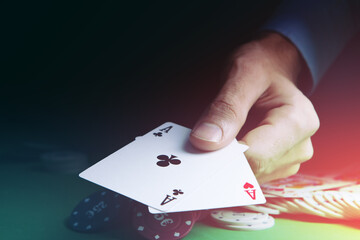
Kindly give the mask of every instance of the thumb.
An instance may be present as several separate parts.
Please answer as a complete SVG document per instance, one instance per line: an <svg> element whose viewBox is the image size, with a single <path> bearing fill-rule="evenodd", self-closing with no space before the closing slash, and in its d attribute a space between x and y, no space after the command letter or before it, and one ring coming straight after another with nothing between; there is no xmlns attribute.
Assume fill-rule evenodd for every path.
<svg viewBox="0 0 360 240"><path fill-rule="evenodd" d="M262 94L267 87L264 80L260 77L258 72L252 71L245 72L244 69L250 69L242 67L240 63L240 67L233 67L229 78L214 101L210 105L195 125L190 135L190 142L199 149L207 151L217 150L225 146L234 140L244 123L251 107Z"/></svg>

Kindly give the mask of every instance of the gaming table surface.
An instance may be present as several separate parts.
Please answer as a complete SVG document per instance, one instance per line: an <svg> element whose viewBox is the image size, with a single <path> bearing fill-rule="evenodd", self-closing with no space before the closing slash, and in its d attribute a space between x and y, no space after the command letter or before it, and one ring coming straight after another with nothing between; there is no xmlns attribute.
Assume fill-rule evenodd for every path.
<svg viewBox="0 0 360 240"><path fill-rule="evenodd" d="M0 233L1 239L73 239L139 239L134 230L126 226L118 226L117 230L100 233L80 233L70 230L65 223L73 208L79 201L100 188L81 179L75 174L55 174L39 170L37 161L26 164L3 164L0 169L1 183L1 208ZM359 225L354 222L338 221L329 221L322 219L307 217L299 217L291 219L282 217L276 217L275 226L267 230L253 231L233 231L215 227L207 221L196 223L194 229L184 238L193 240L241 239L311 239L358 239L360 235Z"/></svg>
<svg viewBox="0 0 360 240"><path fill-rule="evenodd" d="M129 226L119 226L116 231L92 234L77 233L67 228L65 223L73 208L80 200L99 189L96 185L79 178L77 174L71 174L57 173L45 171L39 167L41 161L32 159L25 159L21 161L7 161L3 158L0 167L0 194L1 198L0 210L1 214L0 223L0 239L14 240L39 239L87 239L140 239ZM293 239L322 239L326 240L337 239L360 239L360 222L334 221L310 217L290 216L276 216L275 226L267 230L253 231L235 231L222 229L214 226L206 221L194 224L195 226L185 239L197 240L210 239L208 240L227 239ZM358 123L360 114L352 114L347 116L347 109L339 105L334 104L329 107L319 108L319 115L323 117L323 127L313 139L316 151L313 160L303 165L304 171L323 173L351 165L359 154L359 148L354 145L360 136L359 131L356 127ZM341 112L346 117L347 125L339 125L337 120L330 116ZM335 104L331 94L323 98ZM345 139L342 143L331 141L342 137Z"/></svg>
<svg viewBox="0 0 360 240"><path fill-rule="evenodd" d="M0 194L1 198L0 211L0 238L9 240L16 239L88 239L139 239L130 227L118 226L117 231L93 234L85 234L72 231L66 227L65 222L74 206L82 199L100 188L99 187L78 177L77 174L66 174L43 171L39 167L40 161L24 156L22 160L14 161L3 159L0 166ZM315 149L315 153L313 159L301 167L304 172L320 173L333 172L356 163L360 154L358 144L360 133L358 125L360 121L359 95L355 89L359 89L360 81L356 81L360 75L359 69L354 62L359 62L360 50L358 43L359 36L337 61L335 67L331 69L312 97L312 101L317 109L322 125L318 133L312 138ZM185 239L197 240L210 239L232 239L293 239L322 239L326 240L337 239L360 239L360 223L355 221L332 221L318 218L294 216L281 216L276 218L275 226L267 230L255 231L234 231L217 228L206 222L197 223L193 229ZM1 149L2 153L6 150L7 145L3 143ZM342 76L343 80L342 84L338 84L338 78Z"/></svg>

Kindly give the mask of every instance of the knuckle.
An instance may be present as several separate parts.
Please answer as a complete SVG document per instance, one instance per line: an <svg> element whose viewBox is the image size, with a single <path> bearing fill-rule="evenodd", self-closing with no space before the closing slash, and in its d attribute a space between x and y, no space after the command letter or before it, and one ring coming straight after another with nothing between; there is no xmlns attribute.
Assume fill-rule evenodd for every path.
<svg viewBox="0 0 360 240"><path fill-rule="evenodd" d="M252 58L248 57L241 57L234 60L234 64L236 67L236 68L240 70L242 74L245 74L251 72L251 69L252 71L254 65L252 64L253 60Z"/></svg>
<svg viewBox="0 0 360 240"><path fill-rule="evenodd" d="M261 54L261 50L256 46L251 46L251 51L244 50L244 52L241 56L234 59L232 65L239 73L240 71L242 76L251 76L251 75L260 77L263 73L266 63L265 58L263 58L263 54Z"/></svg>
<svg viewBox="0 0 360 240"><path fill-rule="evenodd" d="M259 155L260 154L253 154L252 155L250 151L249 153L251 154L249 157L249 154L246 154L249 164L255 175L262 175L266 174L267 170L268 170L266 166L268 165L266 163L267 161L264 157Z"/></svg>
<svg viewBox="0 0 360 240"><path fill-rule="evenodd" d="M300 117L298 112L297 111L293 109L293 110L288 112L287 115L287 117L292 123L296 129L303 129L305 126L305 121Z"/></svg>
<svg viewBox="0 0 360 240"><path fill-rule="evenodd" d="M302 157L301 162L304 162L311 159L313 157L314 153L314 149L311 141L310 138L306 140L303 147L302 153Z"/></svg>
<svg viewBox="0 0 360 240"><path fill-rule="evenodd" d="M312 136L319 128L320 126L320 121L315 109L313 105L309 99L305 98L306 110L306 112L304 113L307 117L307 125L309 130L310 130Z"/></svg>
<svg viewBox="0 0 360 240"><path fill-rule="evenodd" d="M284 172L284 176L282 177L289 177L296 174L296 172L297 174L300 168L300 164L296 164L294 165L293 165L290 167L285 171Z"/></svg>
<svg viewBox="0 0 360 240"><path fill-rule="evenodd" d="M249 162L250 166L253 171L255 175L260 174L262 174L264 171L264 169L262 169L260 162L255 160L256 161L253 161L249 160Z"/></svg>
<svg viewBox="0 0 360 240"><path fill-rule="evenodd" d="M234 69L236 69L241 72L242 75L254 74L261 70L268 62L267 58L264 57L267 51L265 47L260 42L256 41L252 41L248 43L243 45L235 51L231 57L231 64Z"/></svg>
<svg viewBox="0 0 360 240"><path fill-rule="evenodd" d="M311 133L312 131L312 136L320 127L320 120L318 116L314 110L314 115L313 115L310 127L312 129Z"/></svg>
<svg viewBox="0 0 360 240"><path fill-rule="evenodd" d="M300 99L296 96L294 102L298 102L293 105L298 107L292 107L287 113L287 117L292 123L295 129L297 129L297 132L303 132L307 134L308 136L312 136L319 129L320 125L320 121L318 116L315 110L313 105L309 99L302 95Z"/></svg>

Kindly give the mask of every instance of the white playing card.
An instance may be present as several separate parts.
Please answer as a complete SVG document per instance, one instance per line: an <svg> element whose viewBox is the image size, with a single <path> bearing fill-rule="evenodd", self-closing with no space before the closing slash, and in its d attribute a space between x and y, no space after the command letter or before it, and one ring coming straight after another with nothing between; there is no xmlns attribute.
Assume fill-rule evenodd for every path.
<svg viewBox="0 0 360 240"><path fill-rule="evenodd" d="M188 139L191 130L173 123L166 123L132 142L84 171L79 176L83 178L124 195L161 211L168 211L180 202L195 193L199 186L210 176L212 176L230 164L234 159L238 159L238 155L233 152L233 144L220 150L212 152L203 152L193 148Z"/></svg>
<svg viewBox="0 0 360 240"><path fill-rule="evenodd" d="M192 195L175 205L169 212L175 212L201 210L219 208L233 207L258 204L261 204L267 202L256 179L245 157L244 152L249 147L238 143L235 139L234 142L230 144L231 152L236 156L233 161L228 166L208 178L206 182L201 185ZM150 213L161 213L161 211L153 208L149 208Z"/></svg>

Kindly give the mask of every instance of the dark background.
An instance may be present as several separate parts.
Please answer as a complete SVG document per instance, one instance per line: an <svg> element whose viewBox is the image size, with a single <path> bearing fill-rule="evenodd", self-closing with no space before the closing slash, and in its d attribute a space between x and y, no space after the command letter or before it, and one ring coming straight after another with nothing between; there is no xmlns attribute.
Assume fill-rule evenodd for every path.
<svg viewBox="0 0 360 240"><path fill-rule="evenodd" d="M23 143L31 142L61 145L73 149L87 152L93 161L97 161L142 134L166 121L172 121L191 128L203 110L215 95L221 86L220 75L227 57L234 48L251 37L273 12L279 1L188 1L155 2L151 1L133 1L129 3L118 1L76 1L66 3L62 1L9 2L0 4L1 13L2 31L0 106L3 114L0 121L2 146L15 146L21 153ZM12 158L2 158L4 162Z"/></svg>
<svg viewBox="0 0 360 240"><path fill-rule="evenodd" d="M120 239L108 232L101 235L79 234L69 230L64 222L76 204L99 187L78 177L75 170L70 175L59 170L45 168L40 158L41 153L62 150L79 151L87 155L91 162L96 162L133 140L135 136L143 134L166 121L171 121L191 127L221 86L220 74L229 53L237 46L248 39L269 17L278 3L274 1L236 1L216 2L212 1L180 2L134 2L125 4L113 1L77 2L18 1L14 2L0 3L1 44L0 59L0 190L1 207L0 235L7 239ZM316 175L351 171L352 176L359 177L360 101L360 34L351 41L326 74L310 98L320 118L321 127L312 139L315 151L314 159L302 165L301 171L312 173ZM308 239L315 236L319 239L340 239L345 236L358 236L359 225L345 228L344 222L325 224L323 219L312 222L277 219L276 227L267 232L243 232L227 231L209 226L197 225L188 237L192 239L203 239L210 236L214 239L277 239L281 236L292 236L298 239ZM131 228L119 227L120 233L130 236Z"/></svg>

